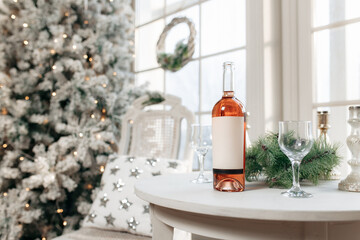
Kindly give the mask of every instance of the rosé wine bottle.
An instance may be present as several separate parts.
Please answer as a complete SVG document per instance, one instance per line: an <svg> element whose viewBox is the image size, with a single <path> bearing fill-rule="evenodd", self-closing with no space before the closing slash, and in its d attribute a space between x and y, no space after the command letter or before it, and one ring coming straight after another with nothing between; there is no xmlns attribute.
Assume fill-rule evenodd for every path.
<svg viewBox="0 0 360 240"><path fill-rule="evenodd" d="M214 105L212 112L213 160L213 188L219 191L234 192L244 191L245 187L245 150L246 128L245 109L243 105L234 95L234 64L231 62L224 62L223 85L223 97Z"/></svg>

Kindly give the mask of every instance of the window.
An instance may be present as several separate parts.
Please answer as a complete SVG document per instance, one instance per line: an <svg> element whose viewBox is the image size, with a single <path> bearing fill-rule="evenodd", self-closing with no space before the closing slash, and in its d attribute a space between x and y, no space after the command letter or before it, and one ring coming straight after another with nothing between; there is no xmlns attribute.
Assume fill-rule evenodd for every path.
<svg viewBox="0 0 360 240"><path fill-rule="evenodd" d="M303 88L298 97L299 103L305 98L310 99L310 106L306 105L304 112L311 110L310 115L313 115L313 120L316 124L316 112L320 110L328 110L330 113L330 122L331 128L328 133L332 142L341 142L340 152L344 159L343 163L340 169L342 175L346 175L348 171L348 167L346 161L350 159L350 153L346 145L346 139L350 131L350 127L347 123L348 115L348 105L360 105L360 49L359 45L360 39L360 2L355 0L305 0L298 3L298 35L303 37L298 39L299 65L306 66L301 69L304 72L310 71L309 80L299 78L299 85L306 81L307 88Z"/></svg>
<svg viewBox="0 0 360 240"><path fill-rule="evenodd" d="M136 17L135 36L135 64L136 84L140 85L148 82L150 90L154 90L178 96L186 107L195 113L197 122L210 125L212 108L222 95L222 62L227 61L234 61L236 66L235 85L236 95L242 102L246 102L246 22L246 0L192 0L188 1L180 0L135 0ZM162 70L157 63L155 50L157 41L165 25L178 16L186 16L194 22L197 31L195 51L192 61L179 71L174 73ZM166 51L172 52L177 41L187 37L189 33L187 26L183 24L175 27L169 34L165 44ZM211 157L209 153L204 167L211 168Z"/></svg>

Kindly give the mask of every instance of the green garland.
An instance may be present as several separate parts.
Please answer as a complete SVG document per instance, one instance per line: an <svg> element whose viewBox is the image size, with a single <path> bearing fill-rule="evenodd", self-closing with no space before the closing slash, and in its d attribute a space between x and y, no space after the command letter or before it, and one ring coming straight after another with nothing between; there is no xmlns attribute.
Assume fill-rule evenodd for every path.
<svg viewBox="0 0 360 240"><path fill-rule="evenodd" d="M291 164L288 158L280 149L278 142L278 134L274 133L270 133L262 137L251 147L247 149L246 156L246 179L249 181L257 180L260 175L264 174L266 178L266 183L271 187L277 187L290 188L292 185L292 173ZM310 152L302 161L300 169L300 180L308 180L317 185L319 178L328 179L333 168L340 164L340 158L337 152L338 148L338 145L326 144L320 140L316 140Z"/></svg>
<svg viewBox="0 0 360 240"><path fill-rule="evenodd" d="M157 60L163 69L174 71L180 70L185 59L189 57L188 44L183 43L183 41L179 41L176 45L174 54L164 53L159 53L157 56Z"/></svg>

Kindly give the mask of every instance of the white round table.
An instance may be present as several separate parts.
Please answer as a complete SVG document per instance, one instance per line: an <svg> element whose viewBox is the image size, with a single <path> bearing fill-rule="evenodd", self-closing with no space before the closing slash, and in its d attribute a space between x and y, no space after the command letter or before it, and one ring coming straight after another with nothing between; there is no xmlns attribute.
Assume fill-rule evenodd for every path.
<svg viewBox="0 0 360 240"><path fill-rule="evenodd" d="M232 193L214 191L211 184L194 184L189 181L195 177L196 173L190 174L179 174L162 176L139 180L135 187L136 195L151 204L151 213L153 228L153 236L155 240L163 240L172 239L173 227L193 233L195 239L299 239L339 239L343 240L350 239L360 239L360 193L342 192L337 189L338 181L323 181L317 186L310 185L306 186L302 185L305 190L313 194L314 198L304 199L293 199L285 197L280 194L284 189L272 189L259 182L247 183L245 192Z"/></svg>

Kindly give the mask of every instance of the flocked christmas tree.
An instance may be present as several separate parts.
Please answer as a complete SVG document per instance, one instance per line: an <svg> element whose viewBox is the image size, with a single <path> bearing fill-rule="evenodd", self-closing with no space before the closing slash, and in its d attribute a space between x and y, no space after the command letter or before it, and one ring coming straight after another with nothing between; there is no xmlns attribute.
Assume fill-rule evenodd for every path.
<svg viewBox="0 0 360 240"><path fill-rule="evenodd" d="M114 151L114 118L124 113L130 102L143 93L132 86L131 64L133 60L133 13L130 0L3 0L0 12L0 184L0 239L48 239L79 226L80 221L90 208L91 198L94 194L109 154Z"/></svg>

